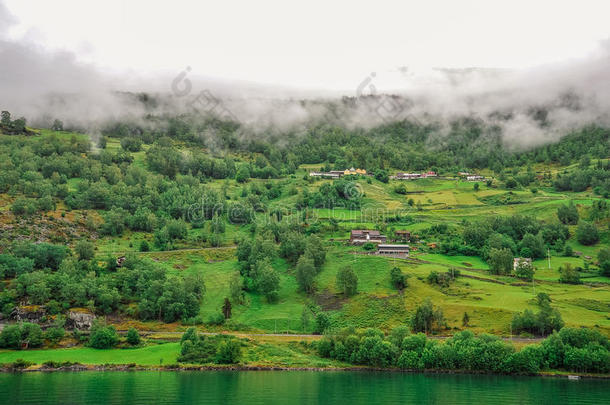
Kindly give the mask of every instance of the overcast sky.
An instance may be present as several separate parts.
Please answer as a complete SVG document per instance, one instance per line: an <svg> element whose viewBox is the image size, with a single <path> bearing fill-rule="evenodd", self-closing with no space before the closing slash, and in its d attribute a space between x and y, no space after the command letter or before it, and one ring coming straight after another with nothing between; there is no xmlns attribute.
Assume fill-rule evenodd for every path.
<svg viewBox="0 0 610 405"><path fill-rule="evenodd" d="M189 65L196 74L210 77L313 89L350 90L372 72L400 87L398 75L391 76L400 66L415 71L436 67L461 68L467 67L524 68L582 58L595 51L600 41L610 37L610 1L532 1L363 1L323 0L195 1L175 0L166 2L146 0L119 1L45 0L4 0L5 5L16 20L8 33L10 39L36 43L49 50L67 50L73 52L78 60L93 64L105 72L130 73L140 76L177 73Z"/></svg>

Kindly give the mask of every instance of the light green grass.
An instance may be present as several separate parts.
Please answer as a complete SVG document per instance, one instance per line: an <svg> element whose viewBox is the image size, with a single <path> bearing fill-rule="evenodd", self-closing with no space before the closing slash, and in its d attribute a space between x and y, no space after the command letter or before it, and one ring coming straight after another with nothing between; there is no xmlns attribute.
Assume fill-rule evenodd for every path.
<svg viewBox="0 0 610 405"><path fill-rule="evenodd" d="M152 345L139 348L119 349L103 350L84 347L61 349L34 349L19 351L0 351L0 363L8 363L13 362L18 359L23 359L37 364L41 364L47 361L62 362L68 361L94 365L105 364L124 364L135 363L139 365L153 366L163 364L176 364L180 349L179 343L164 343L166 344Z"/></svg>

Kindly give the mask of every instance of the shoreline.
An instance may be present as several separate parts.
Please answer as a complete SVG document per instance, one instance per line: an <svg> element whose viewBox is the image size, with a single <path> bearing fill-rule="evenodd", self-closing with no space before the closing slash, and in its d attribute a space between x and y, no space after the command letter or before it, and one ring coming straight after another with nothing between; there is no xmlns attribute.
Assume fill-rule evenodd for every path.
<svg viewBox="0 0 610 405"><path fill-rule="evenodd" d="M68 372L86 372L91 371L106 372L129 371L133 372L144 371L168 371L172 372L193 371L276 371L292 372L299 371L324 372L388 372L393 373L463 375L481 375L511 377L545 377L571 379L591 379L610 380L610 374L571 373L560 371L549 371L530 374L504 374L484 372L479 372L472 370L458 370L426 369L422 370L389 368L361 367L357 366L343 367L297 367L242 365L190 365L144 366L132 364L97 365L75 363L71 365L52 367L38 364L25 368L0 367L0 373L27 373Z"/></svg>

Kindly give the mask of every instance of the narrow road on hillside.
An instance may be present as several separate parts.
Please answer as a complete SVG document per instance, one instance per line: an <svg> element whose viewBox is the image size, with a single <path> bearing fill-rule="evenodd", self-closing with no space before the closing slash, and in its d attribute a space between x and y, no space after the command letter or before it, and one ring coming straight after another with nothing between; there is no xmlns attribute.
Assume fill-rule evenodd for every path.
<svg viewBox="0 0 610 405"><path fill-rule="evenodd" d="M220 332L199 332L200 334L213 336L214 335L219 335L223 334L230 335L235 335L247 337L285 337L308 338L320 339L324 335L310 334L273 333L247 333L236 331L224 331ZM545 338L505 337L501 337L502 340L523 343L536 343L541 342ZM149 331L137 331L144 336L148 336L157 334L162 335L171 335L180 336L185 332L169 331ZM441 340L450 338L453 336L427 336L427 338ZM118 334L126 334L128 330L118 330Z"/></svg>

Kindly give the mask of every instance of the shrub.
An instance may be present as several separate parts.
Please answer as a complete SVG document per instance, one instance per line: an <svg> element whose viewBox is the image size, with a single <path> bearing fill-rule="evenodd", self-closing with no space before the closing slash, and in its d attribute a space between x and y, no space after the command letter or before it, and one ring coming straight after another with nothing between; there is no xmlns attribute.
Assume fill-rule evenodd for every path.
<svg viewBox="0 0 610 405"><path fill-rule="evenodd" d="M392 286L397 289L401 290L407 287L407 275L403 274L399 267L395 267L391 269L390 276Z"/></svg>
<svg viewBox="0 0 610 405"><path fill-rule="evenodd" d="M240 342L232 338L230 338L220 343L217 350L215 362L221 364L231 364L238 363L241 357L241 346Z"/></svg>
<svg viewBox="0 0 610 405"><path fill-rule="evenodd" d="M104 326L97 324L91 328L91 332L89 340L89 346L98 349L106 349L111 348L117 345L119 341L119 338L115 328L112 326Z"/></svg>
<svg viewBox="0 0 610 405"><path fill-rule="evenodd" d="M331 323L330 319L326 313L322 312L321 312L316 315L315 320L315 332L319 334L323 333L329 328Z"/></svg>
<svg viewBox="0 0 610 405"><path fill-rule="evenodd" d="M140 344L141 340L140 336L138 332L135 328L131 327L128 331L127 335L126 340L130 345L135 346Z"/></svg>
<svg viewBox="0 0 610 405"><path fill-rule="evenodd" d="M357 293L357 289L358 279L355 273L351 267L344 267L337 272L336 281L337 286L345 295L349 297Z"/></svg>
<svg viewBox="0 0 610 405"><path fill-rule="evenodd" d="M597 228L594 224L584 221L580 221L576 233L577 241L583 245L593 245L599 241L599 233Z"/></svg>
<svg viewBox="0 0 610 405"><path fill-rule="evenodd" d="M210 315L206 323L209 325L221 325L225 322L226 318L222 312L218 312Z"/></svg>
<svg viewBox="0 0 610 405"><path fill-rule="evenodd" d="M95 252L93 243L85 240L80 240L75 246L75 251L79 259L80 260L87 261L91 260L94 256Z"/></svg>
<svg viewBox="0 0 610 405"><path fill-rule="evenodd" d="M426 299L423 303L418 306L414 315L411 320L412 330L416 332L423 332L428 333L445 325L445 321L443 311L439 308L435 308L430 299Z"/></svg>
<svg viewBox="0 0 610 405"><path fill-rule="evenodd" d="M63 328L59 327L54 327L47 329L45 332L45 336L47 340L53 344L58 344L63 338L65 334L65 330Z"/></svg>
<svg viewBox="0 0 610 405"><path fill-rule="evenodd" d="M9 325L4 328L0 334L0 347L16 349L21 349L22 345L26 343L28 347L38 347L42 345L43 341L43 333L39 325L30 323L24 323L17 325Z"/></svg>
<svg viewBox="0 0 610 405"><path fill-rule="evenodd" d="M580 276L578 272L570 263L567 263L562 266L560 266L559 271L560 275L559 282L567 284L580 284Z"/></svg>
<svg viewBox="0 0 610 405"><path fill-rule="evenodd" d="M579 217L578 211L572 201L570 201L569 205L562 205L558 208L557 212L557 216L560 221L564 224L569 225L574 225L578 223Z"/></svg>

